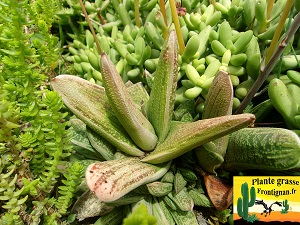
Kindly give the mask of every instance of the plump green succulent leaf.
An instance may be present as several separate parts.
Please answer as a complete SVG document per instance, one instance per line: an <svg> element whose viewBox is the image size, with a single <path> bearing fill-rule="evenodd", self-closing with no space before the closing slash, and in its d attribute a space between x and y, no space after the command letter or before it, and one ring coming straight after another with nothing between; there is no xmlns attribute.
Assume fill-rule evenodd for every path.
<svg viewBox="0 0 300 225"><path fill-rule="evenodd" d="M149 101L147 107L147 113L149 121L151 122L158 136L159 142L163 141L167 135L169 131L174 108L178 71L178 44L176 35L175 31L171 31L168 38L163 47L160 56L155 74Z"/></svg>
<svg viewBox="0 0 300 225"><path fill-rule="evenodd" d="M130 155L141 156L144 154L132 141L130 137L122 126L113 112L103 87L97 85L75 76L69 75L60 75L51 80L51 85L55 91L56 91L61 95L64 102L67 107L88 126L120 150Z"/></svg>
<svg viewBox="0 0 300 225"><path fill-rule="evenodd" d="M281 128L270 128L263 127L259 128L245 128L230 134L230 137L227 152L225 156L225 160L221 167L227 170L237 171L253 169L258 170L262 170L283 171L291 169L296 169L300 168L300 140L296 133L290 130Z"/></svg>
<svg viewBox="0 0 300 225"><path fill-rule="evenodd" d="M90 143L96 151L100 153L102 157L106 160L111 160L115 159L115 155L114 155L116 151L115 147L101 136L97 133L88 127L87 128L87 136Z"/></svg>
<svg viewBox="0 0 300 225"><path fill-rule="evenodd" d="M213 81L206 97L206 99L202 116L202 119L214 118L215 117L227 115L231 115L232 113L233 95L233 88L230 77L229 73L226 72L222 70L218 72Z"/></svg>
<svg viewBox="0 0 300 225"><path fill-rule="evenodd" d="M233 96L234 95L233 88L229 73L221 70L215 77L208 92L206 99L202 116L202 119L206 119L218 117L232 114ZM198 161L202 168L211 173L215 173L215 169L219 167L223 162L223 158L226 153L228 142L229 137L230 136L226 135L222 137L214 140L213 139L212 143L208 143L199 147L195 151Z"/></svg>
<svg viewBox="0 0 300 225"><path fill-rule="evenodd" d="M158 144L154 151L140 161L156 164L165 162L173 159L195 148L211 141L215 139L231 133L242 128L246 127L254 122L255 118L254 114L241 114L235 115L223 116L209 119L201 120L189 123L174 122L171 127L170 131L167 137L164 142Z"/></svg>
<svg viewBox="0 0 300 225"><path fill-rule="evenodd" d="M138 158L132 157L126 157L124 158L91 164L86 171L86 181L88 186L90 190L94 192L99 199L104 202L111 202L116 200L138 187L142 185L156 180L162 177L168 170L170 166L170 162L157 165L153 165L146 163L141 162Z"/></svg>
<svg viewBox="0 0 300 225"><path fill-rule="evenodd" d="M156 145L158 140L153 127L151 124L141 111L136 105L130 96L127 90L125 85L122 80L115 67L107 55L103 53L100 60L103 82L108 99L111 106L115 114L124 128L133 140L141 149L149 151L154 149Z"/></svg>

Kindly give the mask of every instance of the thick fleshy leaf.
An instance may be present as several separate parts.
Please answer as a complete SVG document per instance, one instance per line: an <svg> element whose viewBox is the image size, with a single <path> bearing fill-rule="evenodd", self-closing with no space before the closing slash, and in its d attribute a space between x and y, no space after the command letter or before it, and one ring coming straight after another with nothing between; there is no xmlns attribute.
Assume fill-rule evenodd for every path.
<svg viewBox="0 0 300 225"><path fill-rule="evenodd" d="M70 121L71 126L70 130L72 135L71 142L73 145L73 150L75 150L77 154L81 155L87 159L94 159L99 161L103 161L104 159L101 154L94 149L90 143L87 134L86 124L81 121L81 120L74 118L73 117Z"/></svg>
<svg viewBox="0 0 300 225"><path fill-rule="evenodd" d="M158 145L154 151L140 161L156 164L165 162L173 159L199 146L209 142L215 139L231 133L242 128L246 127L254 122L255 118L254 114L240 114L238 115L233 115L218 117L210 119L201 120L190 123L182 123L178 122L171 126L169 134L164 142L158 144Z"/></svg>
<svg viewBox="0 0 300 225"><path fill-rule="evenodd" d="M158 140L153 127L148 120L136 105L130 96L127 90L125 85L122 80L115 67L107 55L103 53L100 60L103 82L108 99L115 114L124 128L130 136L131 138L141 149L149 151L154 149L156 145Z"/></svg>
<svg viewBox="0 0 300 225"><path fill-rule="evenodd" d="M119 159L96 163L91 164L86 171L86 181L88 186L90 190L94 192L99 199L104 202L111 202L116 200L120 198L134 189L144 184L149 183L156 180L160 178L167 172L169 168L171 163L166 163L159 165L153 165L141 162L138 158L128 157Z"/></svg>
<svg viewBox="0 0 300 225"><path fill-rule="evenodd" d="M214 118L219 116L230 115L232 114L233 94L233 88L229 73L226 72L221 70L218 73L215 77L207 94L203 112L202 117L202 119Z"/></svg>
<svg viewBox="0 0 300 225"><path fill-rule="evenodd" d="M203 119L213 118L232 114L233 96L233 88L229 73L221 70L215 77L209 90L206 99L202 116L202 120ZM203 145L194 150L197 157L199 165L207 171L212 173L216 173L215 170L217 168L223 163L228 143L229 138L228 134L222 137L214 140L210 143Z"/></svg>
<svg viewBox="0 0 300 225"><path fill-rule="evenodd" d="M227 151L224 162L221 167L224 169L231 171L238 171L254 169L254 170L271 171L282 171L300 168L300 138L296 133L290 130L282 128L262 127L255 128L245 128L231 134L230 137Z"/></svg>
<svg viewBox="0 0 300 225"><path fill-rule="evenodd" d="M144 154L133 142L114 114L106 96L105 89L102 87L75 76L69 75L60 75L51 80L51 85L55 91L57 91L62 97L65 104L70 110L88 126L120 150L128 154L136 156L141 156Z"/></svg>
<svg viewBox="0 0 300 225"><path fill-rule="evenodd" d="M125 83L127 89L129 93L129 94L134 102L140 107L142 107L145 103L146 105L149 99L149 96L146 90L141 82L135 83L133 83L129 81Z"/></svg>
<svg viewBox="0 0 300 225"><path fill-rule="evenodd" d="M115 155L114 155L116 151L115 147L101 136L94 131L88 127L87 128L87 136L90 143L96 151L100 153L102 157L106 160L111 160L115 159Z"/></svg>
<svg viewBox="0 0 300 225"><path fill-rule="evenodd" d="M111 206L106 203L100 201L92 192L88 190L78 198L78 199L72 208L71 213L76 213L76 216L79 221L83 220L87 218L104 215L110 212L116 206Z"/></svg>
<svg viewBox="0 0 300 225"><path fill-rule="evenodd" d="M158 136L159 142L163 141L167 135L169 131L174 108L175 96L176 88L177 84L178 68L178 46L177 39L175 31L171 31L166 43L164 45L161 52L154 78L152 89L150 94L150 98L147 107L147 113L149 121L151 122Z"/></svg>

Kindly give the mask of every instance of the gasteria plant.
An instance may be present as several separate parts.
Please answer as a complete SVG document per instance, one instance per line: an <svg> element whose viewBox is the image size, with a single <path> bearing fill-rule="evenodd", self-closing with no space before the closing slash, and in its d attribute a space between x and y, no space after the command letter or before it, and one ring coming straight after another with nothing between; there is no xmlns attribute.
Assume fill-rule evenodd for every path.
<svg viewBox="0 0 300 225"><path fill-rule="evenodd" d="M123 153L121 158L92 164L86 169L86 182L90 190L103 202L111 202L116 201L141 185L158 180L166 174L170 167L172 160L192 150L197 147L252 124L255 118L252 114L228 115L212 117L213 113L207 118L193 122L180 122L172 121L176 91L178 69L177 64L178 45L175 32L172 30L162 49L153 83L150 98L144 88L139 89L139 94L144 97L138 101L132 98L115 67L106 54L102 53L100 62L104 88L72 75L60 75L54 78L51 82L53 89L60 93L65 103L75 115L83 121L89 127L117 148L119 152ZM229 77L228 73L222 73L220 77L225 76ZM189 206L185 211L193 210ZM228 111L228 107L225 103L226 111ZM214 105L210 104L208 110Z"/></svg>
<svg viewBox="0 0 300 225"><path fill-rule="evenodd" d="M269 1L263 0L181 0L179 5L177 1L152 0L105 0L85 1L81 4L77 0L32 0L27 1L1 0L0 41L0 224L67 224L90 217L100 216L95 224L129 224L139 221L139 213L145 215L143 222L153 224L155 216L158 224L197 224L202 220L193 213L194 206L215 207L208 210L217 217L216 223L225 223L230 212L230 198L215 197L210 186L216 176L206 173L226 174L231 171L247 173L250 169L263 170L264 174L299 174L299 139L300 109L299 43L297 30L300 23L300 1L286 0ZM280 124L292 130L278 128L242 128L253 122L254 116L250 114L232 116L232 109L238 115L251 100L255 107L247 107L247 112L255 114L257 127L271 111L281 113ZM51 81L52 85L63 96L63 101L57 92L49 90L49 78L57 74L71 73L77 76L61 75ZM81 5L85 6L90 23L81 16ZM78 118L65 111L64 102ZM87 24L95 28L95 33L84 29ZM74 71L64 72L67 64ZM262 91L257 93L261 84L266 85ZM87 177L81 183L85 171ZM177 55L177 43L180 49Z"/></svg>
<svg viewBox="0 0 300 225"><path fill-rule="evenodd" d="M84 143L75 138L74 142L90 150L89 143L100 153L102 162L89 165L86 170L86 181L90 190L85 193L73 209L78 214L78 219L106 214L98 219L99 224L111 223L110 218L123 217L116 213L115 206L146 203L149 212L161 220L175 222L179 224L195 223L195 216L191 211L194 204L201 205L204 200L199 192L188 185L190 180L198 181L191 171L184 173L185 167L178 169L177 161L181 162L188 153L196 154L198 164L207 171L214 173L220 168L228 170L260 168L264 170L285 170L299 168L299 160L290 160L299 154L299 138L291 131L279 129L241 129L244 125L238 124L232 115L232 108L236 108L259 76L259 65L261 61L261 48L268 45L274 27L278 22L279 14L285 6L279 2L266 8L264 4L248 1L244 4L250 9L246 11L241 10L244 5L237 1L230 4L217 2L213 4L202 5L199 10L179 19L183 37L186 43L185 49L177 56L177 39L173 30L164 45L159 29L164 33L169 29L166 25L167 15L160 14L153 3L144 23L134 25L130 13L130 3L113 1L112 5L106 9L116 11L121 15L97 28L98 34L86 32L86 45L75 40L70 49L73 55L69 59L74 62L77 72L92 83L77 77L68 75L61 75L52 80L52 87L61 94L65 103L87 126L86 130L87 134ZM200 94L205 99L203 103L202 120L186 122L172 121L175 105L197 98ZM270 157L262 156L267 160L257 165L255 156L262 147ZM140 84L124 84L128 79L136 82L142 80L151 90L150 97ZM95 202L101 207L89 214L88 202ZM87 6L90 13L94 11L101 0ZM237 116L247 116L248 123L255 118L248 113ZM245 25L256 29L237 32ZM98 56L94 41L104 52ZM170 4L173 19L175 13L173 0ZM264 111L264 107L256 107L257 115ZM262 138L268 142L263 146L257 145ZM279 150L291 153L289 157L285 157ZM140 73L145 68L153 74ZM135 21L139 20L136 15L144 12L135 11ZM183 85L177 90L178 80ZM151 4L140 2L143 7ZM284 144L285 140L291 142L288 146ZM242 17L248 18L243 25ZM105 88L91 84L95 82ZM270 101L266 101L266 106L270 106ZM88 208L84 213L80 208ZM174 29L179 30L178 22ZM140 95L138 99L133 90ZM134 10L139 2L135 1ZM162 52L158 60L158 51ZM269 138L265 138L265 134L270 134ZM124 32L118 31L121 26ZM143 186L147 191L141 191ZM99 46L96 39L100 40Z"/></svg>

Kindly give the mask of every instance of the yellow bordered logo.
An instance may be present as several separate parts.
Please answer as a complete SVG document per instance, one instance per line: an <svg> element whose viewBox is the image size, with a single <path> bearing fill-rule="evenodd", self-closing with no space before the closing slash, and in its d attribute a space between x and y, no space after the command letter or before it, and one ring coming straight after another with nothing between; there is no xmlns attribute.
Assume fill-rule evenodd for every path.
<svg viewBox="0 0 300 225"><path fill-rule="evenodd" d="M234 224L244 224L248 222L256 224L260 222L276 222L274 221L282 222L286 221L293 222L300 222L300 177L296 176L257 176L259 177L251 176L236 176L233 180L234 189L233 190Z"/></svg>

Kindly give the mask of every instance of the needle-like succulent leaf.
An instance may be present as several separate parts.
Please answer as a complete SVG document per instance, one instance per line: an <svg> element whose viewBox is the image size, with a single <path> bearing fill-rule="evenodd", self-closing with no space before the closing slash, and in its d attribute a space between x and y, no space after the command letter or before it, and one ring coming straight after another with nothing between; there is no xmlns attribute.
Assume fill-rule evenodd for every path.
<svg viewBox="0 0 300 225"><path fill-rule="evenodd" d="M215 77L209 90L206 99L202 116L202 119L206 119L218 117L232 114L233 96L233 88L229 73L221 70ZM228 135L223 136L223 137L216 139L209 143L205 144L201 146L195 150L199 165L208 172L215 173L215 169L223 163L228 143L229 137Z"/></svg>
<svg viewBox="0 0 300 225"><path fill-rule="evenodd" d="M147 113L149 121L151 122L158 136L159 142L162 142L168 134L174 108L175 95L177 82L178 70L178 44L176 35L175 31L171 31L168 38L163 47L161 53L158 63L154 78L152 89L150 94L150 98L147 107Z"/></svg>
<svg viewBox="0 0 300 225"><path fill-rule="evenodd" d="M135 143L142 149L148 151L154 149L156 145L158 140L153 127L148 120L136 105L130 96L127 90L125 85L122 80L115 67L107 55L103 53L100 60L103 82L108 99L115 114L124 128L130 136Z"/></svg>
<svg viewBox="0 0 300 225"><path fill-rule="evenodd" d="M132 141L126 131L122 126L113 112L103 87L97 85L75 76L69 75L59 75L52 80L51 84L54 90L60 94L66 106L79 118L91 128L119 149L127 154L135 156L142 156L144 153L140 150L137 147Z"/></svg>
<svg viewBox="0 0 300 225"><path fill-rule="evenodd" d="M156 164L165 162L173 159L197 147L215 139L231 133L242 128L246 127L254 122L255 118L254 114L240 114L238 115L233 115L225 116L202 120L197 121L190 123L182 123L178 122L173 124L167 137L164 142L158 144L154 151L140 161Z"/></svg>
<svg viewBox="0 0 300 225"><path fill-rule="evenodd" d="M170 166L171 162L166 163L159 165L153 165L141 162L138 158L130 157L127 157L119 159L113 160L96 163L91 164L86 171L86 181L88 186L90 190L94 192L99 199L104 202L111 202L116 200L120 198L134 189L144 184L149 183L158 179L162 177L168 170Z"/></svg>

